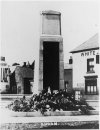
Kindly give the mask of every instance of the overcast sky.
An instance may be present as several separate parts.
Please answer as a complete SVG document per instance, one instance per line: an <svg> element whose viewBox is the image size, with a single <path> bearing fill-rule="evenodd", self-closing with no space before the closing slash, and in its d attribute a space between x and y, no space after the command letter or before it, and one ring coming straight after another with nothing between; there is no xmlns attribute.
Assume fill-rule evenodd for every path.
<svg viewBox="0 0 100 130"><path fill-rule="evenodd" d="M37 60L35 56L37 53L39 44L40 30L41 25L40 16L40 12L46 10L52 10L61 12L61 21L62 27L61 25L62 31L63 42L64 48L64 62L68 62L68 61L70 54L69 52L73 49L87 40L98 32L99 12L98 2L96 0L94 1L50 1L46 2L40 1L42 2L28 1L11 1L5 2L7 1L2 1L1 8L1 40L0 38L1 46L1 55L6 57L6 62L11 65L12 63L16 62L21 63L25 61L29 61L31 63L34 59Z"/></svg>

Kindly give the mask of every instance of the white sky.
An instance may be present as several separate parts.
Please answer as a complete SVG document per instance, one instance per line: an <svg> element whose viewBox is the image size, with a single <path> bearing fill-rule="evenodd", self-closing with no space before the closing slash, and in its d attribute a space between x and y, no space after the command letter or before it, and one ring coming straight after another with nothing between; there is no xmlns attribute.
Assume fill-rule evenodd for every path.
<svg viewBox="0 0 100 130"><path fill-rule="evenodd" d="M31 63L35 58L35 56L38 50L40 31L41 22L40 19L40 11L49 10L53 10L61 12L62 35L63 39L64 51L64 62L68 62L69 56L72 54L68 53L73 49L87 40L98 32L99 14L98 3L96 0L94 1L49 1L45 2L41 1L42 2L28 1L2 1L1 8L1 40L0 38L1 46L1 55L6 57L6 62L11 65L12 63L16 62L21 63L25 61L29 61Z"/></svg>

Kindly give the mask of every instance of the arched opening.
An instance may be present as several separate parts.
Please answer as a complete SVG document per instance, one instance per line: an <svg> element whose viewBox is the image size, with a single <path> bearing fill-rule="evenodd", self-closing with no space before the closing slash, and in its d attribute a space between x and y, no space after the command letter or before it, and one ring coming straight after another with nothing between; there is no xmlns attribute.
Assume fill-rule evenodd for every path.
<svg viewBox="0 0 100 130"><path fill-rule="evenodd" d="M59 42L43 42L43 89L48 89L49 86L51 89L52 90L58 90L59 88Z"/></svg>

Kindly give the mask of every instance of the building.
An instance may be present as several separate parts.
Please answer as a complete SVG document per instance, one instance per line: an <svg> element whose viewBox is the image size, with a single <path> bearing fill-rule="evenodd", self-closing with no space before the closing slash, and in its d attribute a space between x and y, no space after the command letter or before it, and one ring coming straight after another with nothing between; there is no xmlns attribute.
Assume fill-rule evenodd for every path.
<svg viewBox="0 0 100 130"><path fill-rule="evenodd" d="M5 59L6 58L1 56L0 59L0 93L4 94L5 93L9 93L10 87L9 83L9 79L10 69L8 64L6 63Z"/></svg>
<svg viewBox="0 0 100 130"><path fill-rule="evenodd" d="M32 91L33 87L34 73L34 61L32 65L26 65L26 63L25 61L23 66L16 66L15 70L14 71L10 76L10 90L11 94L32 94L33 90Z"/></svg>
<svg viewBox="0 0 100 130"><path fill-rule="evenodd" d="M73 76L72 73L73 75L73 67L72 62L72 58L70 58L69 61L69 63L64 63L64 79L65 89L67 89L67 91L71 91L73 87L72 84L73 86L73 78L72 80Z"/></svg>
<svg viewBox="0 0 100 130"><path fill-rule="evenodd" d="M95 107L98 105L99 97L99 72L100 56L99 49L98 34L95 35L91 38L73 50L71 51L73 59L73 89L76 90L77 90L77 94L80 94L80 91L83 91L84 95L83 93L85 99L86 99L89 104Z"/></svg>

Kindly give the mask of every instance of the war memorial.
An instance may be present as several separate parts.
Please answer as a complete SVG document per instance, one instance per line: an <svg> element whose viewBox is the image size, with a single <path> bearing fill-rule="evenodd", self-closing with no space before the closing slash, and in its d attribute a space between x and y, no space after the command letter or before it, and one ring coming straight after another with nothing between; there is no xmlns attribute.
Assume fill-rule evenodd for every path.
<svg viewBox="0 0 100 130"><path fill-rule="evenodd" d="M42 11L41 14L41 33L40 37L38 54L37 59L35 63L35 73L33 89L33 94L32 96L28 98L23 94L21 98L14 99L13 103L12 103L7 106L10 111L8 113L11 117L7 120L5 117L5 121L6 125L2 125L1 128L15 128L17 122L17 125L18 129L27 128L44 128L50 126L50 128L82 128L88 123L91 127L92 129L94 124L96 125L96 128L98 128L98 120L97 115L100 113L94 109L90 106L84 101L81 101L75 100L75 96L73 92L69 93L65 90L64 79L64 62L63 43L63 39L61 33L61 13L59 12L49 10L47 11ZM90 115L94 116L94 119L89 116ZM16 118L18 116L19 120ZM3 123L1 124L4 124L4 120ZM59 126L57 127L54 126Z"/></svg>
<svg viewBox="0 0 100 130"><path fill-rule="evenodd" d="M36 76L35 78L34 89L33 87L34 92L33 93L39 92L44 89L48 89L46 88L50 87L52 91L53 90L64 89L64 63L63 46L63 39L61 35L61 14L60 12L52 11L43 11L41 14L42 23L40 40L39 47L39 52L37 57L39 57L39 62L37 58L37 61L35 67L39 67L35 69L38 72L35 72Z"/></svg>

